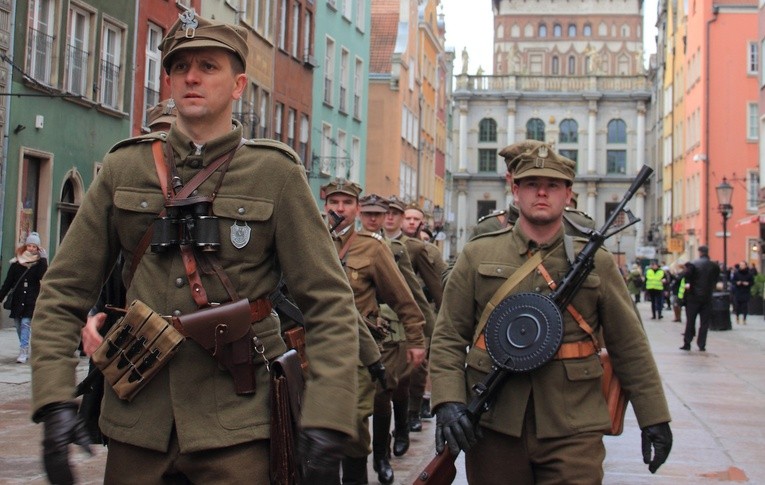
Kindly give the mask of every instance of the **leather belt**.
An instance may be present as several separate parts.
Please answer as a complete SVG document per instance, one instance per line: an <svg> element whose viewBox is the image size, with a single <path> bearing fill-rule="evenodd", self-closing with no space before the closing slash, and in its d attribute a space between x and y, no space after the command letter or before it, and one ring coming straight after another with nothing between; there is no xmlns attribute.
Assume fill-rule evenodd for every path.
<svg viewBox="0 0 765 485"><path fill-rule="evenodd" d="M563 343L553 358L559 360L562 359L575 359L588 357L597 353L597 350L592 340L584 340L580 341Z"/></svg>

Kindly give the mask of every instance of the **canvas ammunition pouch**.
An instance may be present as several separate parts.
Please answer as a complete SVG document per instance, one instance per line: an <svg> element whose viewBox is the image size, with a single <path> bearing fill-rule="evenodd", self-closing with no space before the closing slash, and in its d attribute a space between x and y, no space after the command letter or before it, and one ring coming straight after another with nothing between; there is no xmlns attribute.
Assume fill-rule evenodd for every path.
<svg viewBox="0 0 765 485"><path fill-rule="evenodd" d="M389 305L381 303L379 317L385 320L389 328L389 332L383 340L385 343L406 341L406 335L404 325L399 319L397 315Z"/></svg>
<svg viewBox="0 0 765 485"><path fill-rule="evenodd" d="M236 393L240 395L253 394L256 389L256 376L254 362L255 352L264 357L264 347L254 332L251 323L264 319L270 312L270 306L265 299L250 303L246 298L200 310L193 313L170 318L174 327L193 340L203 348L232 375Z"/></svg>
<svg viewBox="0 0 765 485"><path fill-rule="evenodd" d="M107 333L102 343L94 353L92 359L120 399L131 401L138 392L168 363L185 338L163 318L139 300L134 300L128 308L125 316Z"/></svg>
<svg viewBox="0 0 765 485"><path fill-rule="evenodd" d="M362 314L362 319L368 328L373 338L378 342L385 340L390 334L390 322L383 317L377 316L373 313L368 314L370 315L364 316Z"/></svg>

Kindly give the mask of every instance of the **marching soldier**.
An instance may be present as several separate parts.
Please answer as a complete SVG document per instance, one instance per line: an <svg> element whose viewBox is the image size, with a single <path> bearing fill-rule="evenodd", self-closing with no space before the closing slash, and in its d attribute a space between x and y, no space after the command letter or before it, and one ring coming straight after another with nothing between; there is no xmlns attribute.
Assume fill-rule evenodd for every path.
<svg viewBox="0 0 765 485"><path fill-rule="evenodd" d="M507 166L513 174L513 194L521 215L514 227L477 237L464 247L446 284L443 306L437 320L431 348L431 370L434 406L437 418L436 447L439 453L447 444L454 455L464 449L468 482L482 485L506 483L509 477L517 484L574 483L601 483L605 453L602 439L611 422L601 388L602 368L589 333L572 311L563 311L563 343L554 358L533 371L510 373L493 399L491 409L480 418L481 437L466 414L472 386L485 378L493 363L475 327L487 303L507 279L535 253L542 255L545 272L539 266L510 290L511 294L523 292L550 293L547 275L564 275L570 265L566 248L562 214L570 196L575 173L574 162L555 153L547 144L538 143L521 151ZM638 315L612 256L600 249L592 271L571 304L584 322L597 334L601 332L622 386L628 393L642 432L642 456L653 474L666 460L672 445L669 412L656 365ZM573 238L574 250L581 250L585 240Z"/></svg>
<svg viewBox="0 0 765 485"><path fill-rule="evenodd" d="M86 315L120 253L124 258L123 280L127 283L127 300L152 310L152 321L176 322L231 303L238 308L237 321L259 338L263 359L270 360L285 352L278 319L272 313L266 297L276 286L281 271L306 320L307 350L310 365L301 415L300 447L308 477L318 477L338 467L344 444L354 434L355 372L358 349L357 321L351 291L315 204L298 157L288 146L272 141L243 141L241 124L232 120L232 105L246 89L247 31L237 26L210 21L187 10L171 28L160 46L167 82L178 113L168 133L153 133L118 143L106 157L44 280L33 325L32 352L32 419L44 423L43 457L46 472L52 483L70 483L75 480L68 461L68 444L87 446L87 435L76 417L77 402L73 399L77 359L73 357ZM161 483L168 480L180 483L269 483L270 414L269 375L265 361L242 361L246 387L240 388L233 373L223 369L207 348L190 337L183 340L175 354L131 400L121 399L111 386L105 390L99 428L110 438L104 483ZM184 222L184 245L168 234L157 234L157 252L149 249L148 229L155 223L182 224L157 217L175 203L184 203L185 220L205 221L206 234L192 233ZM204 321L204 330L215 336L215 322ZM210 243L205 252L195 243Z"/></svg>
<svg viewBox="0 0 765 485"><path fill-rule="evenodd" d="M334 231L333 237L339 258L352 288L357 309L378 341L382 342L390 332L389 324L380 313L378 298L393 310L403 326L407 363L412 366L419 366L425 358L424 318L397 267L392 253L379 234L366 231L355 231L354 223L360 208L358 199L362 189L358 184L338 178L321 188L325 202L325 212L332 210L344 218ZM361 367L358 376L359 385L357 426L359 438L348 445L343 463L343 483L349 484L366 483L366 458L369 453L370 436L368 430L368 419L372 409L375 391L368 372ZM373 435L386 438L375 440L373 448L373 466L381 483L390 484L393 480L393 474L388 462L390 450L389 435L391 418L389 409L387 415L375 415ZM392 373L387 368L385 374Z"/></svg>

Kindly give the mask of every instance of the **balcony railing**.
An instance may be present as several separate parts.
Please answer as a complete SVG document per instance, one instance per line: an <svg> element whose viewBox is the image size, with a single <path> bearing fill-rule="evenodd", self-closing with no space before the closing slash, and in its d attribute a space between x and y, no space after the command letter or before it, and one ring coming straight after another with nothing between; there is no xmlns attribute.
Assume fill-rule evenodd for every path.
<svg viewBox="0 0 765 485"><path fill-rule="evenodd" d="M595 92L614 91L649 91L647 76L558 76L502 75L457 75L457 91L482 92L505 92L512 91L535 92L574 92L591 91Z"/></svg>
<svg viewBox="0 0 765 485"><path fill-rule="evenodd" d="M49 85L51 84L52 53L54 41L53 37L43 32L30 27L28 34L27 57L27 67L28 71L36 81Z"/></svg>
<svg viewBox="0 0 765 485"><path fill-rule="evenodd" d="M104 105L115 109L119 109L119 92L120 66L105 60L101 60L101 82L100 87L101 91L100 96L100 102Z"/></svg>

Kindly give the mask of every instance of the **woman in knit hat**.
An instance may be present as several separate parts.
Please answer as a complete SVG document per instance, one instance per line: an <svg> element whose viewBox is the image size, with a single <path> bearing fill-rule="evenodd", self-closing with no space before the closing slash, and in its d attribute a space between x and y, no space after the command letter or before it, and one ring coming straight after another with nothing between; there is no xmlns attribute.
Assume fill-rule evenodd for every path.
<svg viewBox="0 0 765 485"><path fill-rule="evenodd" d="M48 267L46 258L41 256L41 240L38 232L31 232L27 237L24 245L19 246L16 251L16 256L10 260L10 266L4 282L0 290L0 300L5 299L3 307L10 312L10 318L14 319L20 343L20 350L16 363L26 363L29 356L30 325L40 287L40 282Z"/></svg>

